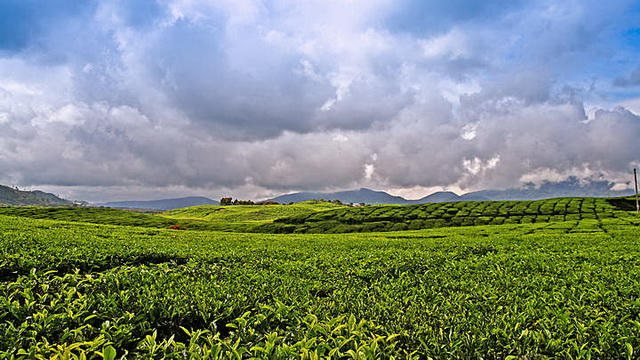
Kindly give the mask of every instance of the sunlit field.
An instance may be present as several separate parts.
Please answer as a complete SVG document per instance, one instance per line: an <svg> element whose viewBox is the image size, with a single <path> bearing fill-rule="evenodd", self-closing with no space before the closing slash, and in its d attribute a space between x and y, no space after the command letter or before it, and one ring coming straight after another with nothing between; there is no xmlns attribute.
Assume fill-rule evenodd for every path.
<svg viewBox="0 0 640 360"><path fill-rule="evenodd" d="M165 229L161 223L133 226L93 224L88 214L78 222L29 218L26 209L4 207L0 222L0 356L20 358L209 358L438 358L634 358L640 350L640 281L639 216L608 205L602 200L593 200L587 216L532 214L536 222L495 225L455 226L409 231L338 234L269 234ZM483 203L483 218L504 215L492 203ZM335 210L320 209L319 217L334 212L365 211L361 209L342 208ZM468 209L468 203L450 203L440 207ZM405 207L392 206L394 212Z"/></svg>

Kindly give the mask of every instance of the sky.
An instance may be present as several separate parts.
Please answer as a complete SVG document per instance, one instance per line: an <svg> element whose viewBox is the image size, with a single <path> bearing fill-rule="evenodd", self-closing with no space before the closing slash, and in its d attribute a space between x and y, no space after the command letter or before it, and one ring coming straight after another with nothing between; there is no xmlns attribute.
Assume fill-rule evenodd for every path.
<svg viewBox="0 0 640 360"><path fill-rule="evenodd" d="M96 201L164 198L195 195L257 199L294 191L331 191L366 187L416 199L442 188L462 192L484 189L503 189L576 177L585 182L608 180L616 190L629 187L632 169L640 165L640 2L623 0L526 0L135 0L0 0L0 184L50 191L69 199Z"/></svg>

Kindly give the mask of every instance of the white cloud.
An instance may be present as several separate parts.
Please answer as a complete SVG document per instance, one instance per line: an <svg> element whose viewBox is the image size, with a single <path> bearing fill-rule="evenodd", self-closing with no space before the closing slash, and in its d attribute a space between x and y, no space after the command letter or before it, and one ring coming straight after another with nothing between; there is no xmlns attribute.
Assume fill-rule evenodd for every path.
<svg viewBox="0 0 640 360"><path fill-rule="evenodd" d="M586 179L604 175L621 180L631 164L637 163L640 108L633 99L619 103L635 112L601 106L587 115L581 97L596 97L598 89L571 92L565 80L570 76L579 76L582 62L609 61L603 50L628 2L622 1L604 5L594 1L553 5L547 2L516 2L493 14L489 5L467 3L474 12L428 2L420 5L386 0L364 1L210 1L180 0L134 3L113 0L101 2L92 12L48 31L20 50L0 54L0 182L49 186L60 191L67 186L83 196L98 188L112 198L125 188L152 196L164 188L173 193L210 190L219 194L237 191L252 196L290 190L344 189L365 185L415 195L417 191L450 188L457 190L515 186L529 180L560 179L575 173ZM390 25L392 13L409 4L417 15L411 28ZM440 17L432 24L418 20L432 15ZM148 12L133 7L149 5Z"/></svg>
<svg viewBox="0 0 640 360"><path fill-rule="evenodd" d="M471 56L471 50L470 45L465 33L457 29L453 29L444 35L442 35L433 37L422 41L423 54L427 58L433 60L452 60Z"/></svg>
<svg viewBox="0 0 640 360"><path fill-rule="evenodd" d="M365 164L364 167L364 176L365 180L371 180L373 175L375 171L375 166L372 164Z"/></svg>
<svg viewBox="0 0 640 360"><path fill-rule="evenodd" d="M637 115L640 115L640 97L637 97L633 98L618 102L618 104L617 105L625 108L631 111Z"/></svg>

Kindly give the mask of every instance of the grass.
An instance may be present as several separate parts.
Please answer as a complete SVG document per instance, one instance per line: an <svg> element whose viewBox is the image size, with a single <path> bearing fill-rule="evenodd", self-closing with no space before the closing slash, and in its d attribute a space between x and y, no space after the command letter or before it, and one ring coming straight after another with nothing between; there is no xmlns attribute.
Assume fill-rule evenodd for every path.
<svg viewBox="0 0 640 360"><path fill-rule="evenodd" d="M329 211L303 214L277 219L272 223L263 224L252 231L274 233L334 233L413 230L428 228L462 226L541 223L587 219L613 218L622 213L620 206L626 207L626 199L573 198L559 198L535 201L454 202L401 206L392 206L386 205L357 208L342 208Z"/></svg>
<svg viewBox="0 0 640 360"><path fill-rule="evenodd" d="M29 358L119 357L130 358L366 358L502 359L587 358L610 359L635 358L640 348L640 251L638 235L640 216L604 206L599 200L576 208L569 198L553 202L488 204L482 208L463 203L454 207L470 218L518 218L520 223L446 227L414 231L341 234L255 234L206 231L176 231L150 227L105 225L0 215L0 357ZM456 217L449 204L433 208L441 220ZM391 216L381 207L371 207L371 216ZM601 217L599 208L614 215ZM537 222L546 217L555 221ZM597 218L583 217L592 212Z"/></svg>
<svg viewBox="0 0 640 360"><path fill-rule="evenodd" d="M27 217L37 219L47 219L108 225L133 226L165 229L177 224L189 230L209 230L239 232L251 232L256 226L273 221L278 218L311 213L345 207L327 202L309 201L303 203L288 205L220 206L201 206L172 210L158 214L141 213L132 211L108 208L52 207L0 207L0 215Z"/></svg>
<svg viewBox="0 0 640 360"><path fill-rule="evenodd" d="M196 230L214 230L217 228L206 223L200 223L163 218L157 215L149 214L117 209L105 208L63 207L0 207L0 215L24 217L39 219L46 219L73 222L83 222L97 224L159 228L166 228L178 224Z"/></svg>
<svg viewBox="0 0 640 360"><path fill-rule="evenodd" d="M445 227L514 224L541 223L590 219L615 218L633 206L631 199L567 198L532 201L458 202L403 206L399 205L382 205L357 208L316 201L290 205L240 206L200 206L173 210L158 214L144 214L123 210L104 208L78 208L0 207L0 215L5 215L101 224L136 226L154 228L168 228L176 224L188 230L275 233L333 233L399 231Z"/></svg>
<svg viewBox="0 0 640 360"><path fill-rule="evenodd" d="M344 208L346 207L328 202L312 201L307 201L299 203L287 205L259 205L247 206L243 205L229 206L212 206L206 205L172 210L164 212L160 216L173 219L199 220L210 222L238 223L241 222L269 222L279 218L301 215L307 215L322 211Z"/></svg>

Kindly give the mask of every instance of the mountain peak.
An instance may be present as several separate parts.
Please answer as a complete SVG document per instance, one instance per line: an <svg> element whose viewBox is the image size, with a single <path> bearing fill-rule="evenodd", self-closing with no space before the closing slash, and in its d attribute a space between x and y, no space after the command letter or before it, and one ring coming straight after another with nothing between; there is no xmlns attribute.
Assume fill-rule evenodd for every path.
<svg viewBox="0 0 640 360"><path fill-rule="evenodd" d="M355 203L378 204L406 204L407 200L401 197L391 195L383 191L377 191L366 188L361 188L357 190L351 190L329 193L322 193L302 192L283 195L268 200L280 202L281 203L299 202L311 200L317 200L321 199L328 200L338 200L344 203Z"/></svg>
<svg viewBox="0 0 640 360"><path fill-rule="evenodd" d="M451 191L438 191L440 192L435 192L418 200L413 201L416 203L424 203L439 202L460 201L460 196L455 193Z"/></svg>

